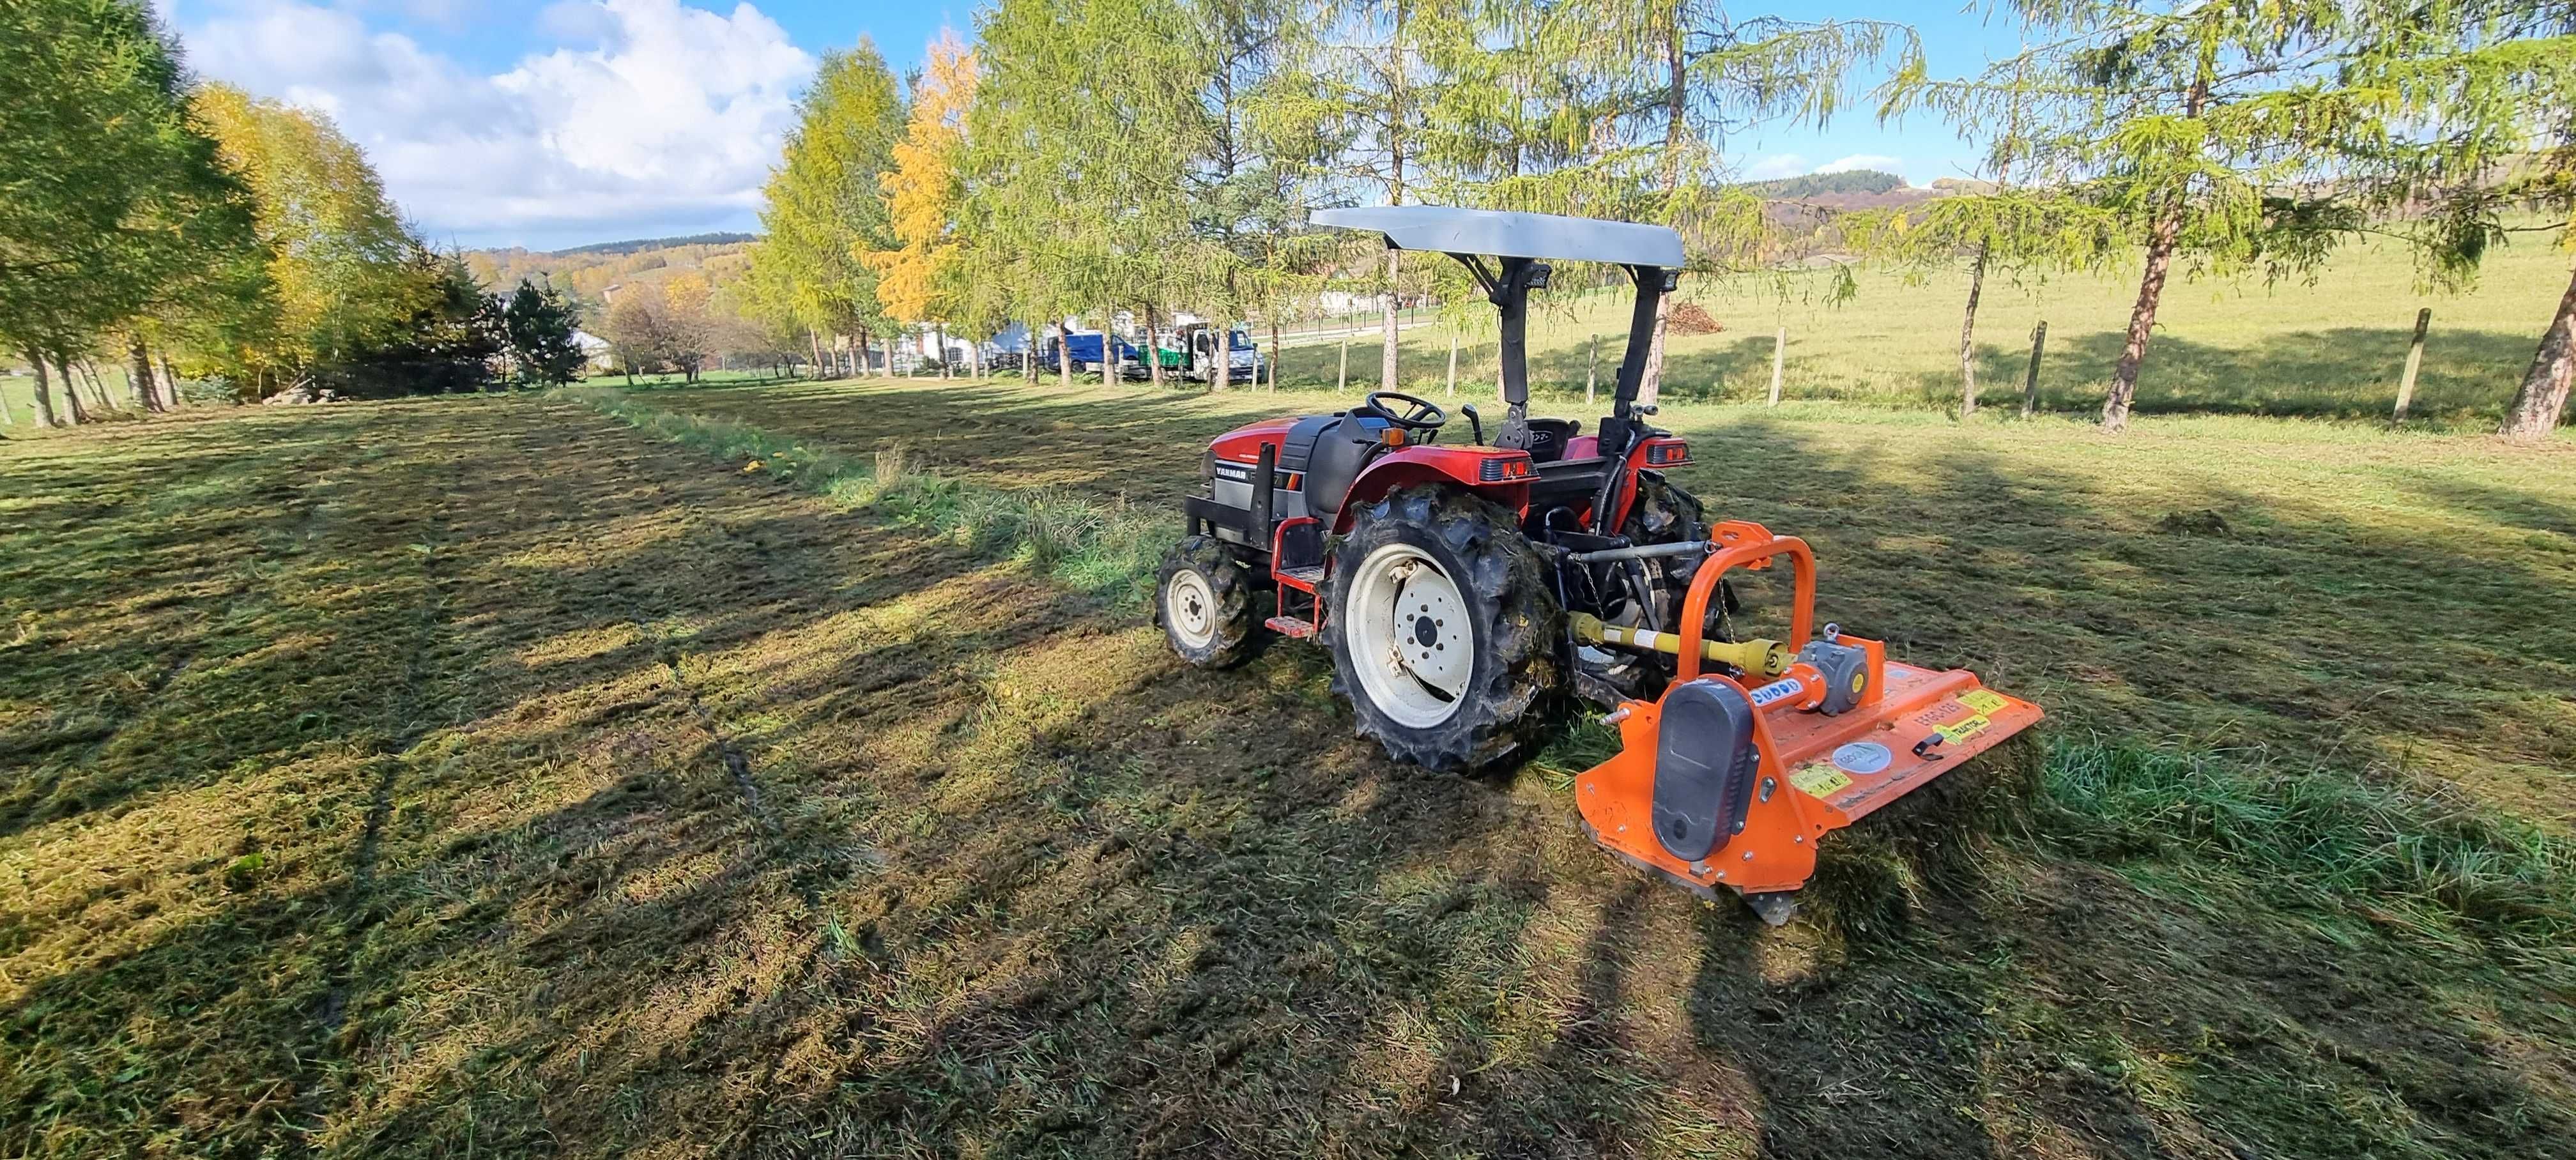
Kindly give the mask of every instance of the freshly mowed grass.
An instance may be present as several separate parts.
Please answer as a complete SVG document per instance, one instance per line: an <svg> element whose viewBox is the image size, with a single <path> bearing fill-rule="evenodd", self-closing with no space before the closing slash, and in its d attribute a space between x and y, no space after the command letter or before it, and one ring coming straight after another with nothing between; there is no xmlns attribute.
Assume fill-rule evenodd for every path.
<svg viewBox="0 0 2576 1160"><path fill-rule="evenodd" d="M2166 294L2136 400L2142 414L2231 413L2383 419L2389 416L2418 306L2435 311L2411 415L2421 424L2491 431L2526 368L2569 279L2569 253L2535 239L2496 249L2474 291L2460 297L2421 293L2405 256L2384 243L2346 248L2313 283L2177 279ZM1958 347L1965 272L1946 268L1923 273L1863 268L1855 297L1838 305L1823 301L1827 274L1792 277L1786 301L1767 284L1694 281L1684 291L1726 329L1715 335L1671 337L1662 397L1669 401L1760 401L1768 392L1775 330L1788 328L1784 397L1954 411L1959 396ZM2097 414L2104 384L2121 347L2137 284L2134 267L2098 275L2061 275L2019 286L2004 277L1989 279L1978 316L1978 376L1985 406L2017 409L2035 322L2050 324L2039 390L2043 410ZM1600 335L1600 393L1607 398L1628 323L1627 291L1539 292L1531 325L1532 381L1540 398L1580 399L1591 335ZM1444 387L1450 337L1445 326L1405 330L1398 349L1407 390L1436 397ZM1479 401L1493 396L1493 325L1479 314L1481 329L1463 334L1458 371L1462 394ZM1287 348L1280 371L1282 386L1332 386L1338 371L1338 340ZM1375 387L1382 348L1373 333L1361 333L1349 345L1353 389Z"/></svg>
<svg viewBox="0 0 2576 1160"><path fill-rule="evenodd" d="M1677 408L1702 460L1683 477L1716 507L1819 542L1830 614L1923 660L1970 663L2053 710L2025 800L1926 801L1842 834L1812 922L1778 930L1634 877L1589 846L1544 764L1493 782L1420 775L1353 739L1315 650L1281 645L1232 674L1183 668L1119 588L1067 577L1014 508L978 526L941 513L1045 488L1076 524L1132 495L1145 519L1191 481L1205 436L1257 411L1325 408L1316 396L1216 398L892 382L209 412L0 447L0 953L0 1155L706 1155L2556 1155L2576 1130L2576 1034L2566 936L2570 629L2569 453L2303 423L2169 419L2111 441L2066 422L1972 425L1838 408Z"/></svg>

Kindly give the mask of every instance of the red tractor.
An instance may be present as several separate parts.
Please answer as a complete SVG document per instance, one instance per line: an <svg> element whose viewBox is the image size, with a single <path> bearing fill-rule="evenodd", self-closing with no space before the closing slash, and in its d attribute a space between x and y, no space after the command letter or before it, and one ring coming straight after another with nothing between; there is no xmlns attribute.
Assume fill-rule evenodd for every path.
<svg viewBox="0 0 2576 1160"><path fill-rule="evenodd" d="M1577 802L1594 837L1620 856L1706 894L1732 888L1777 923L1814 868L1814 842L2038 720L2038 707L1984 689L1965 671L1934 672L1886 660L1881 643L1813 627L1814 562L1804 543L1744 521L1708 522L1698 501L1664 474L1691 461L1688 443L1650 424L1656 410L1635 401L1658 309L1684 260L1679 235L1663 227L1531 214L1416 206L1318 211L1315 223L1380 232L1391 247L1445 253L1466 265L1500 311L1504 413L1489 442L1481 415L1465 406L1466 441L1441 405L1382 390L1347 412L1266 420L1219 436L1204 459L1202 493L1184 500L1188 531L1160 567L1156 617L1183 658L1213 668L1246 660L1261 629L1323 641L1333 654L1336 690L1351 700L1359 729L1398 759L1440 770L1485 770L1531 752L1568 692L1610 706L1627 750L1578 779ZM1637 287L1630 332L1609 413L1587 434L1577 420L1529 417L1525 325L1529 294L1548 285L1548 258L1617 264ZM1786 640L1710 640L1710 616L1734 607L1726 571L1767 568L1784 556L1794 569L1795 599ZM1275 615L1255 624L1256 590L1275 590Z"/></svg>

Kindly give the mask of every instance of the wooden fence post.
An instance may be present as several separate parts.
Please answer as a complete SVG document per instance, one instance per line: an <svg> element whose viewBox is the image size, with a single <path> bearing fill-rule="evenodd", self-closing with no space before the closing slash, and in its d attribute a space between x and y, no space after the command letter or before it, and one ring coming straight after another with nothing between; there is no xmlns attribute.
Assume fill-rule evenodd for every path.
<svg viewBox="0 0 2576 1160"><path fill-rule="evenodd" d="M2401 423L2406 419L2414 393L2432 311L2429 307L2420 308L2415 324L2409 350L2406 358L2393 414L2393 421Z"/></svg>
<svg viewBox="0 0 2576 1160"><path fill-rule="evenodd" d="M1767 405L1776 408L1781 398L1785 358L1786 328L1783 324L1778 329L1775 338L1775 351Z"/></svg>
<svg viewBox="0 0 2576 1160"><path fill-rule="evenodd" d="M1337 394L1345 391L1347 384L1348 355L1349 347L1349 334L1346 329L1341 336L1339 363L1336 387Z"/></svg>
<svg viewBox="0 0 2576 1160"><path fill-rule="evenodd" d="M1594 332L1590 337L1589 365L1587 374L1586 393L1587 406L1594 404L1597 386L1598 364L1598 332Z"/></svg>
<svg viewBox="0 0 2576 1160"><path fill-rule="evenodd" d="M2044 319L2037 322L2033 331L2032 346L2027 369L2020 415L2028 419L2034 415L2037 407L2039 376L2048 324Z"/></svg>

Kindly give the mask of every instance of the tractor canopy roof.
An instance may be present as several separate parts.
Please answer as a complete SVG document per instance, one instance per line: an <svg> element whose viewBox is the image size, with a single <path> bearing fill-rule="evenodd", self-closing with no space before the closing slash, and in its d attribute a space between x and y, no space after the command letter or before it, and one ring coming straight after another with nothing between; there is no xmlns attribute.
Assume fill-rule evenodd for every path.
<svg viewBox="0 0 2576 1160"><path fill-rule="evenodd" d="M1393 248L1459 254L1604 262L1630 266L1678 268L1685 262L1680 234L1669 227L1534 213L1418 205L1317 210L1308 217L1312 224L1380 232Z"/></svg>

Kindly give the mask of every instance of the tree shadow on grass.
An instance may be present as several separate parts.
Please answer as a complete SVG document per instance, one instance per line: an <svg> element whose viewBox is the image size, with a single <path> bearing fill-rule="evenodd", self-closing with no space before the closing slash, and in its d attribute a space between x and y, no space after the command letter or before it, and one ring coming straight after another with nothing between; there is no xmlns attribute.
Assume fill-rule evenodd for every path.
<svg viewBox="0 0 2576 1160"><path fill-rule="evenodd" d="M2570 1097L2546 1076L2569 1037L2529 1014L2544 983L2514 980L2473 950L2424 954L2361 918L2280 909L2222 865L2216 888L2151 855L2113 872L2037 846L1957 838L1977 822L1935 809L1911 825L1897 810L1834 837L1831 925L1771 932L1735 906L1706 907L1594 852L1535 773L1500 783L1426 775L1391 765L1349 734L1313 653L1275 648L1245 670L1183 670L1133 618L591 421L565 444L505 434L493 458L513 465L460 501L443 617L454 654L421 672L443 725L405 754L371 894L328 879L316 889L251 896L150 946L37 985L37 998L7 1014L51 1126L117 1133L119 1107L179 1131L193 1113L201 1152L246 1155L271 1144L419 1155L548 1147L573 1154L698 1149L744 1155L1753 1151L1779 1156L2233 1150L2305 1155L2399 1146L2508 1156L2564 1135ZM1759 420L1731 425L1695 485L1738 512L1818 540L1834 576L1823 599L1854 628L1902 640L1908 659L2024 665L1998 685L2035 693L2065 719L2157 727L2207 675L2124 641L2229 635L2220 605L2308 571L2413 568L2435 547L2289 510L2269 580L2236 552L2160 528L2083 481L2000 461L1972 447L1887 480L1868 452ZM202 1005L201 1038L152 1039L178 1062L107 1089L124 1104L73 1099L83 1082L117 1074L130 1031L175 1004ZM543 651L641 622L651 640ZM283 1076L296 1112L281 1128L259 1103ZM1962 495L1993 498L1996 519L1954 519ZM335 1031L312 1012L342 990L347 1019ZM0 1145L31 1135L40 1121L0 1118ZM2114 682L2090 686L2065 674L2107 665ZM723 759L746 755L756 803Z"/></svg>

